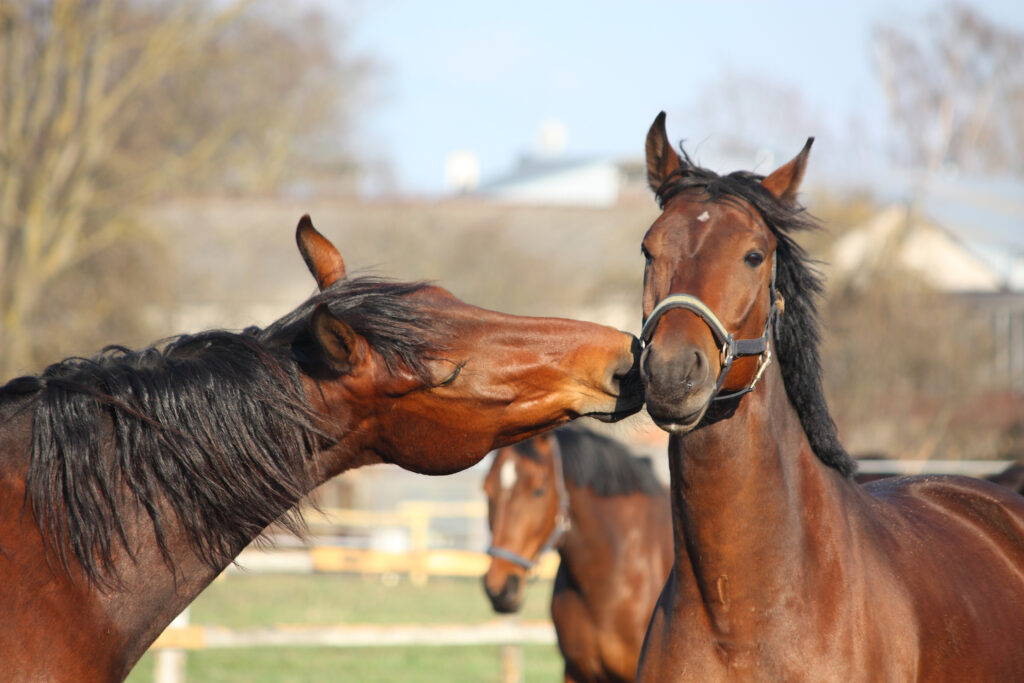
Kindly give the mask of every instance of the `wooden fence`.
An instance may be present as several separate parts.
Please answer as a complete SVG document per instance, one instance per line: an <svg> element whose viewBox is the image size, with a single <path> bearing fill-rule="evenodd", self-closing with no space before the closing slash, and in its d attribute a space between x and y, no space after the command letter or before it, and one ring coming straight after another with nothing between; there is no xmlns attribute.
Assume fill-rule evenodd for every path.
<svg viewBox="0 0 1024 683"><path fill-rule="evenodd" d="M157 652L154 663L154 683L184 683L187 652L231 648L314 647L370 648L416 646L501 646L500 675L502 683L521 683L523 679L523 657L521 647L527 644L551 645L557 643L554 628L550 622L521 621L515 616L474 624L412 624L404 625L352 624L325 626L287 626L232 629L216 626L197 626L188 624L188 609L150 647Z"/></svg>

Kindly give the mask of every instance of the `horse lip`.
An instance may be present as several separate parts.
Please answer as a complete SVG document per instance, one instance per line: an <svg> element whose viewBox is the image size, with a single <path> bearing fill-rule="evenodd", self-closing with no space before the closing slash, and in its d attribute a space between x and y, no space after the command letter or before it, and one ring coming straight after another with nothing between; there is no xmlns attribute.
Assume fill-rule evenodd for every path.
<svg viewBox="0 0 1024 683"><path fill-rule="evenodd" d="M598 411L586 413L582 416L590 417L603 422L616 422L626 418L640 411L644 405L644 393L640 391L623 396L620 395L617 400L615 410L602 412Z"/></svg>
<svg viewBox="0 0 1024 683"><path fill-rule="evenodd" d="M650 412L650 408L648 405L648 412L656 426L671 434L680 435L686 434L696 428L705 415L710 404L708 403L696 411L680 417L664 418L660 418L656 415Z"/></svg>

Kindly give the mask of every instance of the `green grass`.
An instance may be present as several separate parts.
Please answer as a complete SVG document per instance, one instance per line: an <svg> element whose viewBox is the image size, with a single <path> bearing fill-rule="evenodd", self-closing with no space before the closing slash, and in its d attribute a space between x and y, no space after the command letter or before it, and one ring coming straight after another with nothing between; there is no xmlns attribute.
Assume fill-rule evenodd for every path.
<svg viewBox="0 0 1024 683"><path fill-rule="evenodd" d="M324 625L362 623L473 623L495 619L479 580L434 579L425 586L415 586L404 580L392 588L375 579L340 575L232 575L211 585L191 606L190 622L238 628L287 624ZM498 681L500 656L499 646L453 647L321 648L269 648L189 652L187 668L188 680L193 683L298 683L334 681L425 683L439 681ZM527 646L523 648L525 678L530 683L561 680L562 662L556 646ZM522 616L526 620L547 619L552 583L539 581L530 585ZM129 677L130 683L147 683L152 680L153 654L146 654Z"/></svg>

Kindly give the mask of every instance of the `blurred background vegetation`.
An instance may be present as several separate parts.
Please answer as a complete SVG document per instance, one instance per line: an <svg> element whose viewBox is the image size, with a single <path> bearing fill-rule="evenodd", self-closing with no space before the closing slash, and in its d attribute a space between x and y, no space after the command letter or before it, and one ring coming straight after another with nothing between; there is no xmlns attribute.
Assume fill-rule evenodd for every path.
<svg viewBox="0 0 1024 683"><path fill-rule="evenodd" d="M207 327L270 322L309 293L309 283L291 246L290 230L301 213L310 212L322 230L337 240L352 267L374 267L387 276L436 279L472 303L522 313L588 317L636 331L641 271L636 244L657 212L641 184L603 208L501 202L475 193L428 199L359 196L359 183L371 163L354 152L380 76L372 55L358 54L347 42L346 14L264 1L4 0L0 5L0 367L3 377L34 371L69 354L91 354L107 343L138 345L172 334ZM817 183L803 197L828 230L805 240L830 279L822 314L827 325L825 371L834 413L852 450L935 457L1016 457L1022 445L1020 389L992 361L998 352L990 311L907 270L897 258L842 274L829 267L837 239L872 220L891 200L870 192ZM924 15L916 26L878 22L871 45L877 76L890 108L890 164L915 170L912 182L922 193L949 168L1019 178L1024 172L1024 38L965 5L948 5ZM792 89L738 74L707 91L701 119L723 149L756 149L765 126L813 130L817 120ZM906 206L910 226L916 194Z"/></svg>
<svg viewBox="0 0 1024 683"><path fill-rule="evenodd" d="M345 53L344 31L317 15L274 2L211 2L192 0L171 3L130 0L6 0L0 4L0 369L5 377L72 353L86 353L113 339L140 339L155 331L139 315L144 304L173 306L171 272L164 265L165 245L141 214L148 206L181 195L253 195L275 190L322 166L351 163L346 147L361 89L372 69L369 62Z"/></svg>

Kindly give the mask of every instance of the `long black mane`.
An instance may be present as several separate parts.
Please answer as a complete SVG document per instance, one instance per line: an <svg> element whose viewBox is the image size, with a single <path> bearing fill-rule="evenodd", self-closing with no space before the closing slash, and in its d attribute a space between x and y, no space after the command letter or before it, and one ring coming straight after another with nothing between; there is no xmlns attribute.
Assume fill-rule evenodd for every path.
<svg viewBox="0 0 1024 683"><path fill-rule="evenodd" d="M319 432L299 378L304 373L320 378L330 373L306 327L312 310L322 302L368 340L393 369L401 365L428 383L427 359L443 351L440 322L419 312L406 296L424 286L365 278L339 281L265 329L251 328L239 333L218 330L183 336L137 351L112 346L93 358L70 358L47 368L41 375L15 379L0 388L0 403L15 401L33 413L32 440L25 499L66 569L72 554L91 582L103 586L117 585L115 558L120 548L135 558L130 528L148 517L167 566L175 567L168 544L168 528L176 522L183 527L192 550L214 569L223 566L275 519L301 534L302 518L292 508L317 481L315 454L327 436Z"/></svg>
<svg viewBox="0 0 1024 683"><path fill-rule="evenodd" d="M764 177L744 170L723 176L694 164L685 150L681 150L681 166L669 175L655 193L662 210L670 199L684 192L701 193L707 202L729 201L748 204L758 212L777 240L776 260L777 276L776 284L785 301L785 311L777 324L775 350L787 394L796 411L813 450L821 461L850 478L857 466L839 441L835 424L828 409L822 384L822 371L819 352L820 336L817 302L823 291L822 280L812 261L792 236L797 232L820 229L818 222L797 203L788 204L780 201L760 184Z"/></svg>
<svg viewBox="0 0 1024 683"><path fill-rule="evenodd" d="M655 496L664 494L665 489L654 474L650 459L636 457L619 442L581 427L571 425L557 429L553 433L559 445L565 478L578 487L588 487L599 496L606 497L638 493ZM513 446L518 453L539 461L540 455L529 440Z"/></svg>

